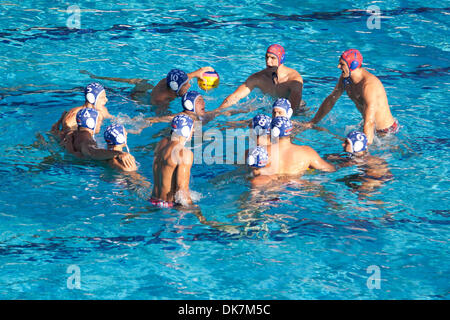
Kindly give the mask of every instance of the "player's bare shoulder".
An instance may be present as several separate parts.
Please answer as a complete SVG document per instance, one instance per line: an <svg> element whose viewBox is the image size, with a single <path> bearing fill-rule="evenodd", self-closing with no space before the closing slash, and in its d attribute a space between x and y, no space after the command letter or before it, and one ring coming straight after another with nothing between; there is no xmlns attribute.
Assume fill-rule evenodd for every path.
<svg viewBox="0 0 450 320"><path fill-rule="evenodd" d="M75 128L76 124L76 116L77 112L83 108L83 106L78 106L80 107L75 107L70 110L66 114L63 118L62 121L62 125L63 131L67 130L68 129L77 129Z"/></svg>
<svg viewBox="0 0 450 320"><path fill-rule="evenodd" d="M363 94L365 97L372 96L376 96L380 98L384 98L386 95L386 93L383 85L379 78L372 74L366 70L365 69L364 77L364 81L361 87L362 87Z"/></svg>
<svg viewBox="0 0 450 320"><path fill-rule="evenodd" d="M169 142L169 140L168 138L164 138L158 142L155 149L154 154L155 154L155 158L159 156L164 149L165 149Z"/></svg>
<svg viewBox="0 0 450 320"><path fill-rule="evenodd" d="M161 79L158 83L152 90L150 93L151 101L152 104L157 105L168 105L170 101L167 94L167 88L166 79Z"/></svg>
<svg viewBox="0 0 450 320"><path fill-rule="evenodd" d="M302 83L303 83L303 79L299 72L296 70L292 68L286 67L287 68L289 72L288 73L288 79L291 81L298 81Z"/></svg>
<svg viewBox="0 0 450 320"><path fill-rule="evenodd" d="M381 81L380 81L378 77L368 71L366 70L368 69L363 69L364 71L364 79L363 77L364 82L364 84L363 82L364 87L374 87L376 88L381 86L381 87L383 86Z"/></svg>
<svg viewBox="0 0 450 320"><path fill-rule="evenodd" d="M247 85L250 84L256 85L260 83L260 82L270 78L271 80L271 74L268 73L270 73L267 69L263 69L263 70L256 72L251 75L247 78L246 83Z"/></svg>
<svg viewBox="0 0 450 320"><path fill-rule="evenodd" d="M296 145L295 152L296 156L300 158L300 157L303 158L307 157L308 158L314 157L318 154L317 153L312 147L305 145Z"/></svg>

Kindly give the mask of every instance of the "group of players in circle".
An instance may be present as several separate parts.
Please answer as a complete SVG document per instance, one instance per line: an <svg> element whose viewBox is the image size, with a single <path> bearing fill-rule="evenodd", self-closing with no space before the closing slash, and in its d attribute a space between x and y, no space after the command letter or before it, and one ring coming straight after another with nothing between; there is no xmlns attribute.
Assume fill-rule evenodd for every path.
<svg viewBox="0 0 450 320"><path fill-rule="evenodd" d="M399 131L398 121L392 116L384 87L379 79L362 67L363 57L357 49L346 50L340 57L338 67L342 73L332 93L325 99L310 122L300 122L291 120L292 116L303 111L304 103L302 99L303 79L297 71L285 65L285 51L281 45L273 44L266 51L266 68L253 74L231 94L222 103L217 109L207 112L205 108L205 102L201 94L195 91L189 91L192 78L202 79L205 72L215 71L210 67L204 67L190 73L174 68L154 87L144 79L129 79L101 77L90 74L92 78L124 82L136 85L131 94L134 99L141 99L150 93L150 104L166 109L176 97L181 97L183 111L175 115L147 118L148 125L157 122L170 122L171 134L159 141L154 152L153 171L154 181L150 203L159 207L173 207L180 204L187 205L192 204L189 189L190 172L193 164L193 152L184 146L192 138L195 122L207 123L219 114L229 115L247 110L226 110L248 95L253 89L258 88L264 93L277 98L272 107L272 117L260 113L250 120L249 125L256 140L256 147L246 152L247 165L252 169L252 186L265 185L281 176L299 175L309 169L316 169L326 171L335 171L335 166L322 159L313 148L292 143L290 138L294 127L311 128L327 115L345 90L363 117L363 130L350 132L343 141L344 151L363 162L371 160L367 150L376 135L381 136ZM99 148L95 140L95 134L99 133L104 119L114 119L105 106L108 101L104 87L95 81L85 88L85 103L64 113L52 127L52 133L57 136L67 151L80 158L107 161L112 167L125 171L137 171L135 158L130 154L127 145L127 132L122 124L110 124L103 133L108 149Z"/></svg>

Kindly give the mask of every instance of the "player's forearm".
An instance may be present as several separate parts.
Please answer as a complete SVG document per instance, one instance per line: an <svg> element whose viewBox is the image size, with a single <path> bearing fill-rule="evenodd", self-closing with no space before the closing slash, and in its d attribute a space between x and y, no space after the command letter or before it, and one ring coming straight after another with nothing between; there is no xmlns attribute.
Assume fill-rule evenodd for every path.
<svg viewBox="0 0 450 320"><path fill-rule="evenodd" d="M80 70L80 73L87 74L93 79L106 80L117 82L133 84L136 84L142 81L145 81L145 79L135 78L130 79L124 78L113 77L99 76L93 74L89 72L84 70Z"/></svg>
<svg viewBox="0 0 450 320"><path fill-rule="evenodd" d="M199 78L201 77L204 70L203 68L200 68L197 70L187 74L189 79L195 78Z"/></svg>
<svg viewBox="0 0 450 320"><path fill-rule="evenodd" d="M92 159L97 160L108 160L112 159L116 156L121 154L123 152L119 151L109 150L104 149L92 148L88 148L87 150L83 150L83 155L88 156Z"/></svg>
<svg viewBox="0 0 450 320"><path fill-rule="evenodd" d="M165 122L171 122L174 116L171 115L171 116L152 117L145 118L146 122L150 123Z"/></svg>
<svg viewBox="0 0 450 320"><path fill-rule="evenodd" d="M310 168L319 170L327 172L332 172L336 171L336 170L335 166L334 166L322 159L318 159L320 160L313 161L310 166Z"/></svg>
<svg viewBox="0 0 450 320"><path fill-rule="evenodd" d="M247 81L246 82L238 87L235 92L228 96L216 110L222 110L231 106L237 103L242 99L249 95L254 87L254 86L251 82Z"/></svg>
<svg viewBox="0 0 450 320"><path fill-rule="evenodd" d="M199 71L193 71L195 72L188 73L188 77L190 81L192 79L195 78L199 78L200 76L198 72Z"/></svg>
<svg viewBox="0 0 450 320"><path fill-rule="evenodd" d="M374 126L375 128L373 121L366 121L364 125L364 126L363 130L366 136L367 136L368 144L369 145L373 143L374 135Z"/></svg>
<svg viewBox="0 0 450 320"><path fill-rule="evenodd" d="M230 95L229 95L216 110L222 110L227 108L237 103L241 98L241 96L235 93L234 93Z"/></svg>
<svg viewBox="0 0 450 320"><path fill-rule="evenodd" d="M231 100L231 96L232 95L228 96L216 110L217 111L219 111L227 108L231 106L232 104L230 98Z"/></svg>
<svg viewBox="0 0 450 320"><path fill-rule="evenodd" d="M334 105L336 101L333 96L329 95L324 101L319 108L316 114L312 120L310 121L312 122L315 124L316 124L322 120L330 111Z"/></svg>
<svg viewBox="0 0 450 320"><path fill-rule="evenodd" d="M301 104L302 98L302 86L298 89L297 89L291 93L289 98L292 108L295 109L299 108Z"/></svg>
<svg viewBox="0 0 450 320"><path fill-rule="evenodd" d="M112 119L116 118L114 116L110 114L108 110L104 110L103 112L102 110L102 114L105 119Z"/></svg>
<svg viewBox="0 0 450 320"><path fill-rule="evenodd" d="M321 170L324 171L328 172L332 172L336 171L336 170L335 166L332 165L327 162L326 163Z"/></svg>

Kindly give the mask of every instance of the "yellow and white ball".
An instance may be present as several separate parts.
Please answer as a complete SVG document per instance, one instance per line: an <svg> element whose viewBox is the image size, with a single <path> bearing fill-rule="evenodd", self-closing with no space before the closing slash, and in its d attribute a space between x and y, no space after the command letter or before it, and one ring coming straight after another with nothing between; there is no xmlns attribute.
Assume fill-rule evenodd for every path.
<svg viewBox="0 0 450 320"><path fill-rule="evenodd" d="M220 80L219 74L217 72L213 71L208 71L203 73L202 78L203 76L203 80L199 78L198 81L198 86L202 89L206 91L213 89L217 87L218 87Z"/></svg>

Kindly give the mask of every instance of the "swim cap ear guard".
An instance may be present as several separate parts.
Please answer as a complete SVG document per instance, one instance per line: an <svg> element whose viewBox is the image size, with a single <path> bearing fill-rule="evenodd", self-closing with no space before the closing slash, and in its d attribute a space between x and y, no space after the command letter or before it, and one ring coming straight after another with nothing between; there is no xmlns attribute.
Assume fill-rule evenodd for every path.
<svg viewBox="0 0 450 320"><path fill-rule="evenodd" d="M252 167L254 167L261 168L266 166L268 162L269 158L267 151L264 147L258 146L257 147L249 151L249 153L247 159L247 164Z"/></svg>
<svg viewBox="0 0 450 320"><path fill-rule="evenodd" d="M97 101L97 99L101 92L105 90L103 86L101 84L97 83L94 82L87 85L84 91L86 101L90 102L89 103L94 105L95 108Z"/></svg>
<svg viewBox="0 0 450 320"><path fill-rule="evenodd" d="M356 153L358 152L365 151L367 148L367 141L368 143L367 137L363 132L355 131L351 131L347 136L347 140L351 146L352 148L352 153Z"/></svg>
<svg viewBox="0 0 450 320"><path fill-rule="evenodd" d="M91 108L84 108L80 110L79 110L76 115L76 120L78 127L82 127L95 131L96 126L98 117L98 112L95 110Z"/></svg>
<svg viewBox="0 0 450 320"><path fill-rule="evenodd" d="M275 55L276 57L277 55L279 65L283 64L285 61L285 51L283 47L281 45L277 44L273 44L269 46L266 52L266 53L270 53Z"/></svg>
<svg viewBox="0 0 450 320"><path fill-rule="evenodd" d="M341 56L341 60L342 58L347 64L350 70L351 71L352 71L362 66L363 60L363 58L360 52L356 49L348 49L350 50L346 50Z"/></svg>
<svg viewBox="0 0 450 320"><path fill-rule="evenodd" d="M292 124L290 120L286 117L274 117L271 123L271 135L273 138L282 137L290 135L290 134L292 130Z"/></svg>
<svg viewBox="0 0 450 320"><path fill-rule="evenodd" d="M177 95L181 87L189 81L188 75L183 71L179 69L172 69L167 75L166 79L167 85L171 90L175 91Z"/></svg>
<svg viewBox="0 0 450 320"><path fill-rule="evenodd" d="M179 114L173 118L171 124L172 132L180 136L187 138L189 138L190 135L193 128L193 124L194 124L193 120L188 116L187 115Z"/></svg>
<svg viewBox="0 0 450 320"><path fill-rule="evenodd" d="M196 112L195 110L195 106L196 100L202 95L196 91L189 91L182 96L182 100L181 102L183 109L187 111L191 111Z"/></svg>
<svg viewBox="0 0 450 320"><path fill-rule="evenodd" d="M284 98L278 98L274 103L271 109L280 108L284 110L285 110L287 117L290 119L293 113L293 109L291 108L291 104L289 100Z"/></svg>
<svg viewBox="0 0 450 320"><path fill-rule="evenodd" d="M252 120L252 129L256 136L269 135L270 133L270 127L272 119L268 116L263 114L257 114Z"/></svg>

